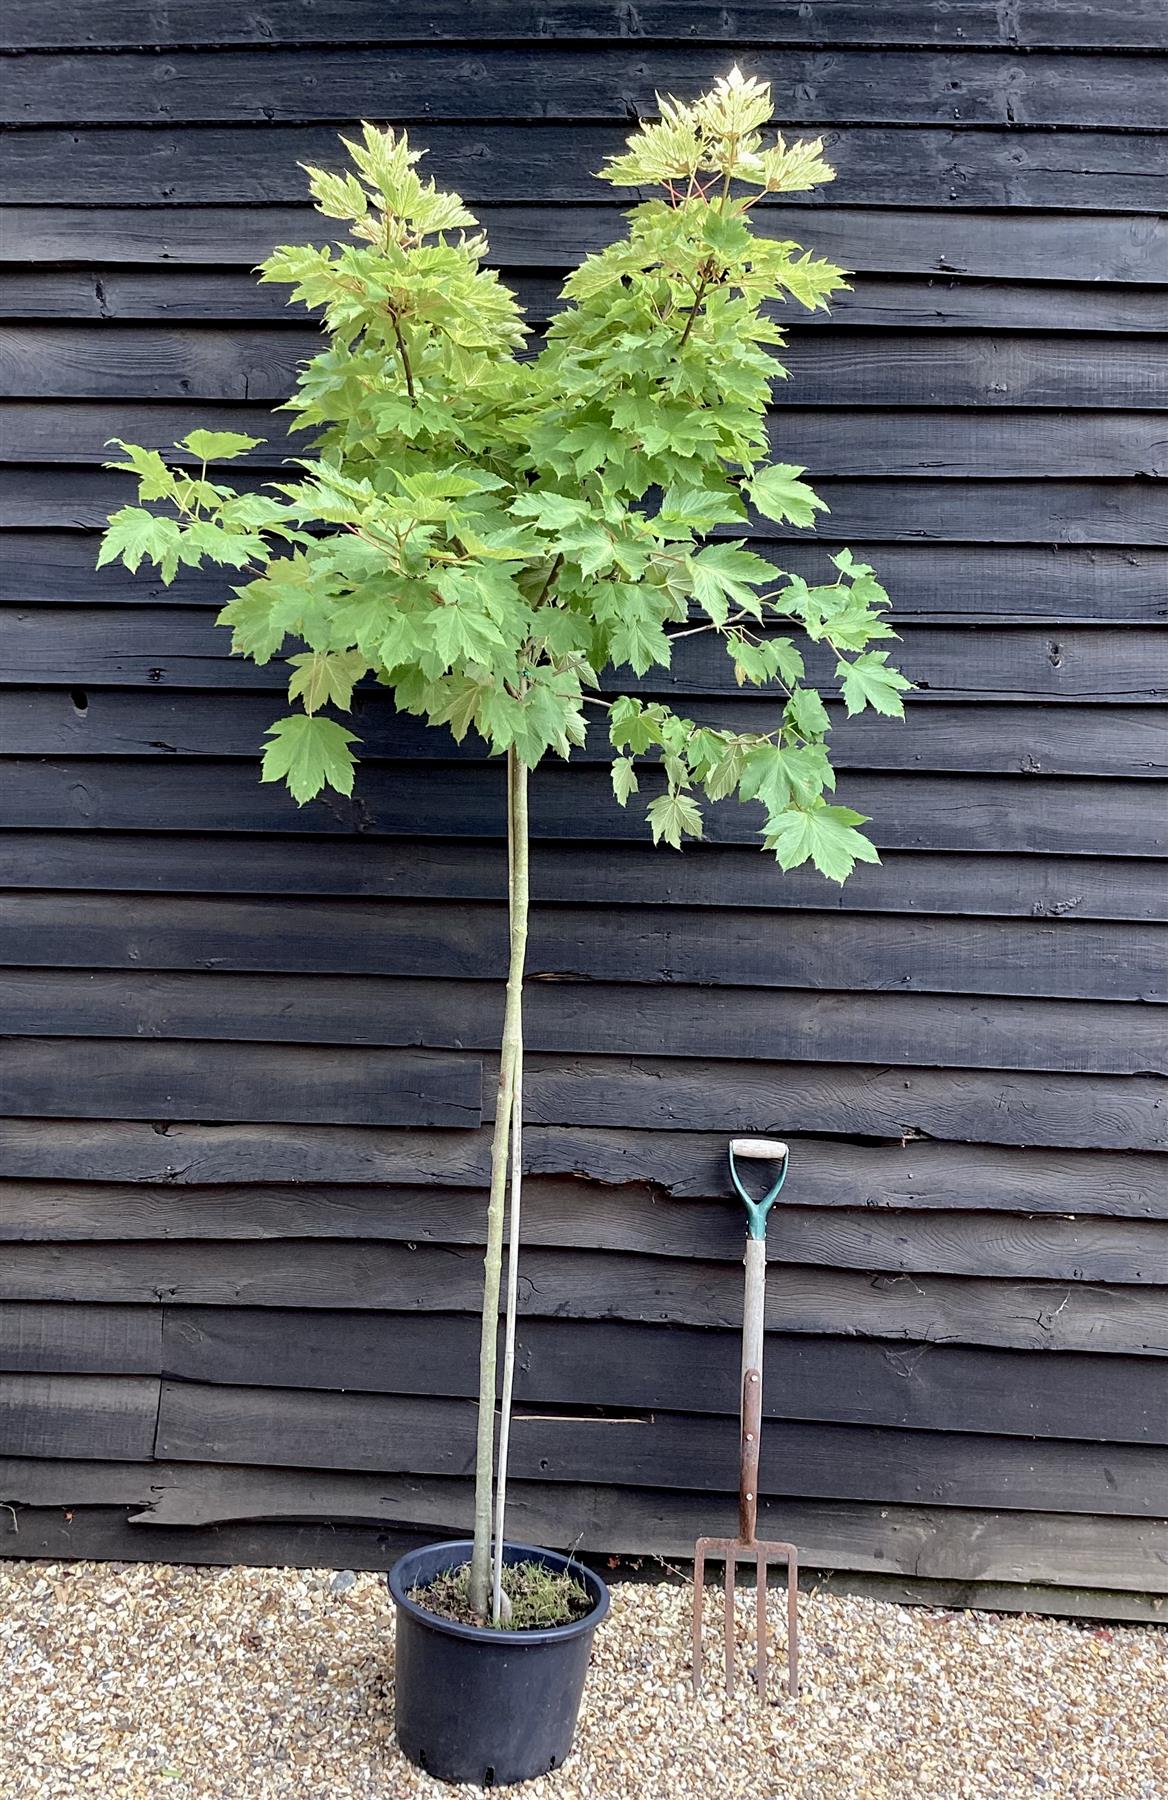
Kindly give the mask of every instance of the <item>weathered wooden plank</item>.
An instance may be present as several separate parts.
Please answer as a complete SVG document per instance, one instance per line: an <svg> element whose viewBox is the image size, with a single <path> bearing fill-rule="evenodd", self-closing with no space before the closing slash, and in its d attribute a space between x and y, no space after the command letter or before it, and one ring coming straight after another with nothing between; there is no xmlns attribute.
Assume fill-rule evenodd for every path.
<svg viewBox="0 0 1168 1800"><path fill-rule="evenodd" d="M0 1240L16 1242L271 1241L286 1238L484 1246L484 1193L457 1189L164 1189L104 1184L4 1184L0 1189L4 1205ZM820 1267L1168 1286L1168 1224L1141 1220L1039 1218L966 1212L849 1210L795 1204L771 1232L772 1254L787 1263ZM525 1199L524 1229L527 1245L739 1262L742 1254L742 1221L725 1202L664 1201L642 1186L607 1190L578 1183L535 1181Z"/></svg>
<svg viewBox="0 0 1168 1800"><path fill-rule="evenodd" d="M313 1568L384 1566L408 1546L403 1532L380 1532L349 1525L329 1525L330 1534L314 1538L311 1525L154 1527L144 1550L140 1525L150 1522L147 1513L129 1526L114 1507L174 1507L177 1515L194 1493L203 1508L228 1489L237 1506L246 1493L256 1507L284 1478L259 1469L213 1469L187 1463L80 1463L28 1456L0 1462L0 1491L10 1496L26 1539L34 1539L34 1553L134 1559L146 1553L158 1561L301 1562ZM815 1570L815 1591L857 1591L918 1606L984 1606L991 1610L1108 1618L1158 1618L1164 1607L1154 1596L1019 1584L890 1579L884 1575L837 1575ZM312 1497L318 1513L333 1488L352 1517L375 1516L381 1485L376 1476L300 1471L290 1477L297 1493ZM0 1555L19 1555L10 1513L8 1537L0 1537ZM1023 1526L1027 1514L1013 1514L1011 1522ZM414 1542L433 1534L418 1529Z"/></svg>
<svg viewBox="0 0 1168 1800"><path fill-rule="evenodd" d="M960 478L1154 476L1168 473L1168 428L1158 411L949 411L940 405L925 411L786 407L771 418L771 444L777 455L814 469L817 476L920 475ZM198 459L173 447L195 424L265 439L241 461L246 466L276 470L306 441L264 406L78 401L15 400L0 402L0 459L7 463L77 464L109 462L111 436L161 450L174 464L198 466Z"/></svg>
<svg viewBox="0 0 1168 1800"><path fill-rule="evenodd" d="M692 846L684 856L665 858L648 843L610 844L606 850L604 890L594 902L673 906L801 907L923 914L1166 920L1168 908L1161 865L1155 861L979 854L977 886L970 882L964 857L892 851L877 870L860 865L846 884L829 892L815 871L784 872L749 846ZM288 895L386 895L461 900L499 899L506 891L504 848L497 844L237 836L30 831L0 836L0 887L127 892L278 893ZM543 840L532 847L532 892L535 903L577 900L593 883L596 861L590 849Z"/></svg>
<svg viewBox="0 0 1168 1800"><path fill-rule="evenodd" d="M1071 1353L1037 1359L1024 1352L923 1344L903 1345L771 1333L767 1336L764 1391L765 1416L903 1428L1168 1445L1168 1388L1155 1358L1114 1359ZM479 1322L473 1315L421 1315L168 1306L164 1310L163 1372L176 1379L228 1384L476 1397ZM680 1327L529 1319L520 1324L515 1393L519 1404L659 1410L738 1414L740 1334Z"/></svg>
<svg viewBox="0 0 1168 1800"><path fill-rule="evenodd" d="M1109 622L1168 623L1168 554L1136 548L918 544L869 546L853 542L856 556L877 563L893 600L892 616L907 620L992 619L1013 624L1049 620L1065 631L1070 625ZM181 571L169 590L144 565L134 577L115 564L96 572L97 539L87 534L13 531L5 534L5 555L0 570L0 597L25 603L121 603L137 606L221 605L225 591L223 571ZM816 581L823 572L826 542L783 544L782 566Z"/></svg>
<svg viewBox="0 0 1168 1800"><path fill-rule="evenodd" d="M833 440L847 433L848 408L860 406L1084 409L1092 414L1114 408L1145 412L1168 405L1168 352L1151 336L1042 337L998 331L995 335L882 331L876 345L865 329L802 330L795 320L781 359L791 378L774 384L774 437L784 439L786 410L815 406L833 414L822 424ZM128 401L215 402L246 406L284 399L295 385L297 366L322 349L320 328L192 326L180 330L168 324L111 324L96 333L88 324L38 324L9 324L0 339L0 383L6 396L41 400L101 398ZM103 494L117 482L93 479L92 492ZM1044 473L1041 463L1025 473Z"/></svg>
<svg viewBox="0 0 1168 1800"><path fill-rule="evenodd" d="M157 1297L203 1305L312 1306L409 1311L473 1311L481 1288L481 1257L452 1246L407 1248L370 1242L314 1244L309 1258L295 1244L266 1243L12 1246L0 1271L0 1298L136 1302ZM1114 1286L822 1269L776 1262L769 1271L767 1325L796 1333L982 1344L1006 1348L1168 1356L1168 1291L1163 1287ZM520 1278L520 1311L525 1317L611 1318L729 1328L741 1321L741 1277L734 1264L534 1249L527 1253Z"/></svg>
<svg viewBox="0 0 1168 1800"><path fill-rule="evenodd" d="M1041 629L1011 624L1000 629L906 622L895 657L917 686L911 704L922 707L934 701L1055 700L1129 705L1163 703L1168 692L1168 663L1163 632L1138 626L1121 632L1095 627ZM105 607L12 606L0 614L6 649L0 681L7 685L98 686L229 690L284 694L289 672L282 659L258 666L231 654L230 632L215 625L214 609L154 608L141 605L116 610ZM676 643L671 666L640 678L624 667L605 681L605 690L716 696L742 704L732 662L719 642L692 636ZM835 655L816 646L805 646L808 677L830 693L837 688ZM369 682L358 693L357 705L388 712L387 699ZM231 596L225 581L221 598Z"/></svg>
<svg viewBox="0 0 1168 1800"><path fill-rule="evenodd" d="M896 1569L943 1578L1082 1581L1161 1592L1168 1522L938 1508L882 1508L863 1504L784 1501L760 1494L759 1535L798 1542L808 1566ZM464 1530L470 1502L469 1484L456 1480L281 1472L278 1477L259 1470L195 1468L185 1483L177 1476L133 1522L149 1528L149 1553L167 1525L238 1518L359 1518ZM516 1534L528 1542L684 1557L691 1555L695 1536L706 1530L734 1535L737 1506L727 1498L657 1490L517 1482L508 1490Z"/></svg>
<svg viewBox="0 0 1168 1800"><path fill-rule="evenodd" d="M1060 1148L1168 1149L1168 1094L1156 1076L1061 1075L1054 1073L851 1066L822 1061L783 1062L644 1057L549 1056L529 1054L525 1107L529 1124L703 1131L768 1129L893 1139L925 1136L938 1141ZM9 972L0 979L0 1021L8 1034L44 1036L48 1026L66 1036L179 1037L191 1032L195 1021L180 1014L160 1019L146 1011L154 991L133 1011L125 982L117 986L124 1005L116 1010L108 987L88 977L78 1001L76 976L58 971L47 994L41 978L25 980L26 999ZM354 983L352 1008L314 982L308 1006L283 1027L313 1041L343 1035L353 1045L377 1032L377 997L359 1011ZM246 991L237 1014L218 1006L223 984L209 983L205 1035L255 1037L264 1023L248 1009ZM906 1049L915 1038L904 1012L899 1011ZM337 1020L327 1018L330 998L341 1001ZM1012 1197L1003 1192L996 1203L1009 1211ZM993 1207L993 1194L978 1203Z"/></svg>
<svg viewBox="0 0 1168 1800"><path fill-rule="evenodd" d="M836 177L829 191L832 205L883 205L892 193L900 206L1027 207L1149 211L1168 169L1160 136L1134 132L970 131L964 128L822 126L808 121L801 129L821 136ZM338 168L346 160L335 126L230 127L177 124L163 127L28 129L13 138L8 155L8 194L16 203L53 205L62 201L62 169L80 162L85 170L89 204L281 204L304 200L304 163ZM629 122L608 125L486 123L478 129L434 123L425 127L428 172L441 187L453 187L471 203L527 200L534 193L552 202L596 202L595 170L623 148ZM822 191L813 191L805 200L822 204Z"/></svg>
<svg viewBox="0 0 1168 1800"><path fill-rule="evenodd" d="M827 913L777 917L737 909L711 915L583 906L536 911L526 960L529 980L736 985L757 988L882 989L1131 1000L1163 999L1168 936L1160 926L1065 919L1051 921L896 919ZM439 908L411 901L287 902L281 899L16 893L0 897L0 958L10 966L119 968L376 975L502 980L507 970L506 908L487 903ZM399 1063L374 1073L367 1062L350 1071L356 1106L365 1106L379 1081L464 1113L477 1072L465 1066ZM335 1078L343 1088L351 1077L338 1062ZM323 1089L330 1084L327 1062L319 1069ZM292 1089L297 1064L289 1062L286 1080ZM420 1122L407 1116L366 1122Z"/></svg>
<svg viewBox="0 0 1168 1800"><path fill-rule="evenodd" d="M1168 1478L1168 1452L1147 1446L1087 1446L963 1434L903 1432L844 1425L774 1421L761 1440L760 1489L772 1496L1038 1510L1157 1518ZM337 1469L418 1475L470 1475L474 1465L475 1407L473 1401L163 1382L157 1436L159 1456L175 1461ZM587 1418L516 1411L510 1446L514 1478L556 1483L585 1481L723 1492L736 1487L737 1419L675 1413Z"/></svg>
<svg viewBox="0 0 1168 1800"><path fill-rule="evenodd" d="M162 47L293 44L480 42L548 37L568 41L633 37L639 40L768 44L890 45L1158 49L1162 43L1157 0L1092 0L1090 7L1068 6L1061 0L1020 0L1005 14L996 0L886 0L877 19L864 0L817 0L814 10L762 4L737 5L732 12L707 0L641 0L632 32L626 8L615 0L592 0L559 8L518 0L501 12L489 7L468 11L463 0L431 0L424 15L366 0L265 0L263 7L241 8L226 0L209 0L192 14L154 0L117 0L97 13L83 0L57 0L50 11L36 0L10 0L0 36L4 48Z"/></svg>
<svg viewBox="0 0 1168 1800"><path fill-rule="evenodd" d="M413 836L420 818L433 837L503 836L503 783L498 766L459 766L457 782L439 780L439 765L371 764L362 769L354 799L329 796L298 807L285 790L257 782L255 767L240 762L154 763L128 758L120 761L6 759L0 789L0 826L19 829L184 830L251 833L269 831L328 835ZM1156 783L1010 777L968 777L960 784L960 805L955 807L953 781L942 775L850 773L838 796L869 818L868 834L882 850L1023 852L1077 857L1162 855L1166 815ZM606 772L584 766L540 769L532 791L532 832L537 839L618 842L645 840L646 828L640 806L658 790L659 778L650 766L643 772L639 807L617 809ZM762 810L720 802L705 813L705 836L711 846L756 842Z"/></svg>
<svg viewBox="0 0 1168 1800"><path fill-rule="evenodd" d="M156 1377L120 1374L116 1376L37 1373L0 1373L0 1436L6 1455L135 1461L153 1456L160 1384Z"/></svg>
<svg viewBox="0 0 1168 1800"><path fill-rule="evenodd" d="M165 687L264 694L285 689L288 671L281 661L256 667L230 655L230 634L214 625L214 612L192 609L39 607L10 608L3 614L7 653L2 678L9 683L71 685L82 697L71 697L76 712L84 712L92 687L150 687L152 708L157 690ZM1046 629L1010 625L1005 629L906 623L898 659L918 683L909 705L918 711L935 701L1062 700L1112 704L1160 702L1164 697L1162 638L1155 630ZM612 679L608 687L721 697L725 710L702 718L760 720L770 702L743 698L729 661L718 645L688 639L677 645L673 667L644 678ZM426 731L394 715L390 700L371 684L358 690L354 705L361 730L370 725L367 755L394 754L399 747L412 759L424 742L432 755L465 756L445 732ZM807 654L809 674L830 694L835 685L834 658L810 647ZM272 701L265 716L254 699L250 716L261 733L272 716ZM260 742L254 736L246 749L254 755ZM1040 742L1042 720L1031 725ZM1154 718L1144 728L1154 730L1163 722Z"/></svg>
<svg viewBox="0 0 1168 1800"><path fill-rule="evenodd" d="M106 1039L21 1037L0 1041L0 1083L5 1111L11 1116L103 1118L257 1120L335 1124L434 1125L475 1129L481 1120L481 1064L473 1057L379 1050L315 1047L311 1049L240 1043L199 1044L119 1042L114 1050Z"/></svg>
<svg viewBox="0 0 1168 1800"><path fill-rule="evenodd" d="M294 121L388 116L400 121L519 119L621 120L655 113L655 91L696 95L724 70L724 49L670 46L647 60L636 47L576 45L569 52L544 40L473 59L458 49L318 46L309 57L274 45L259 61L245 50L176 50L163 59L148 53L34 53L9 58L1 120L13 124L200 121ZM1022 56L942 50L923 55L897 50L840 51L828 57L786 49L764 54L745 46L739 55L743 70L775 84L783 123L934 123L956 117L965 125L1083 125L1156 129L1168 124L1159 60L1087 53L1076 61L1076 80L1067 81L1065 59L1040 52Z"/></svg>
<svg viewBox="0 0 1168 1800"><path fill-rule="evenodd" d="M199 1185L248 1176L252 1160L262 1181L380 1181L482 1187L488 1167L487 1136L317 1129L170 1126L160 1155L142 1125L57 1125L50 1155L44 1156L45 1130L17 1120L4 1128L5 1173L32 1174L19 1160L28 1156L40 1177L99 1179L112 1160L112 1179L186 1181ZM801 1138L798 1143L799 1187L804 1205L999 1209L1009 1199L1017 1211L1099 1214L1133 1218L1165 1216L1161 1159L1151 1155L1035 1152L987 1146L970 1149L918 1140L860 1147L831 1139ZM641 1134L624 1130L534 1127L526 1139L527 1165L532 1175L582 1175L607 1184L649 1182L680 1199L730 1196L723 1131L710 1135L689 1132ZM85 1148L91 1160L78 1169L72 1161Z"/></svg>
<svg viewBox="0 0 1168 1800"><path fill-rule="evenodd" d="M1161 332L1168 329L1168 303L1161 289L1107 284L1098 287L940 276L902 277L869 274L858 278L852 289L835 297L830 312L776 314L801 328L832 329L839 325L935 330L1041 330L1048 333L1087 332ZM303 322L302 312L290 313L284 292L257 283L249 271L192 267L177 275L165 269L98 267L91 270L34 265L0 265L0 318L238 322ZM558 305L559 281L515 268L506 274L530 321L543 322Z"/></svg>
<svg viewBox="0 0 1168 1800"><path fill-rule="evenodd" d="M970 1606L1156 1622L1165 1612L1155 1592L1161 1533L1144 1521L1110 1519L1091 1523L1073 1515L991 1514L818 1502L799 1513L791 1502L777 1502L765 1521L771 1536L783 1531L817 1553L804 1567L843 1570L832 1581L867 1591L878 1578L883 1596L920 1604ZM438 1480L408 1488L404 1479L302 1472L292 1497L302 1511L286 1521L179 1524L189 1506L214 1511L225 1504L261 1509L273 1479L263 1473L184 1466L166 1471L175 1522L143 1528L156 1515L101 1505L20 1506L15 1520L0 1510L0 1556L182 1562L198 1564L387 1569L409 1548L465 1529L470 1498L464 1484ZM556 1488L544 1510L537 1510L538 1486L516 1483L516 1514L529 1538L579 1549L584 1537L564 1536L564 1502L573 1494L569 1525L581 1524L597 1548L582 1552L605 1569L614 1545L633 1559L649 1556L681 1560L692 1553L693 1538L709 1524L709 1507L676 1508L677 1497L661 1492L651 1506L626 1490ZM408 1490L419 1522L409 1525L348 1524L408 1508ZM148 1469L157 1506L163 1506L158 1465L139 1465L132 1477L144 1491ZM616 1526L606 1496L634 1502ZM1063 1550L1062 1573L1051 1575L1053 1545ZM954 1525L967 1536L964 1569ZM935 1576L921 1572L933 1567L962 1572ZM1013 1571L1005 1581L992 1573L997 1565ZM727 1509L725 1530L733 1534L736 1521ZM74 1465L70 1472L79 1477L93 1465ZM873 1529L866 1541L855 1542L866 1524ZM111 1485L104 1471L94 1491ZM29 1460L17 1470L36 1470Z"/></svg>
<svg viewBox="0 0 1168 1800"><path fill-rule="evenodd" d="M525 1108L533 1123L750 1131L766 1128L889 1138L922 1134L934 1140L1097 1148L1168 1149L1168 1092L1158 1077L1062 1076L1050 1073L985 1074L967 1070L860 1068L828 1064L702 1061L698 1066L681 1059L552 1059L535 1054L526 1061Z"/></svg>
<svg viewBox="0 0 1168 1800"><path fill-rule="evenodd" d="M1021 1069L1136 1076L1167 1069L1163 1025L1157 1009L1077 1001L993 1000L884 993L877 1008L864 992L807 996L807 991L737 989L732 1009L717 989L532 983L526 1014L529 1049L577 1055L655 1056L666 1042L674 1058L868 1062L903 1067ZM231 1039L239 1035L272 1042L425 1045L432 1049L497 1048L501 1028L502 990L500 984L319 976L291 985L281 976L232 976L229 990L217 976L0 971L6 1029L44 1036L92 1034L109 1037ZM224 995L230 992L231 1018L223 1017Z"/></svg>
<svg viewBox="0 0 1168 1800"><path fill-rule="evenodd" d="M851 768L1137 777L1168 775L1168 708L1107 706L1096 709L1050 704L1032 709L1009 704L919 704L910 697L903 724L895 730L871 713L849 719L839 703L830 704L832 761L837 769ZM0 755L255 756L274 715L271 698L235 691L145 693L97 686L92 689L24 688L8 693L0 718ZM370 692L358 695L351 712L366 757L469 759L486 753L476 733L461 742L394 708L387 694ZM697 700L688 711L691 718L739 730L770 730L774 720L773 701L727 698L714 704ZM608 760L611 755L603 728L593 725L587 744L574 753L581 760Z"/></svg>
<svg viewBox="0 0 1168 1800"><path fill-rule="evenodd" d="M810 220L805 207L770 207L758 218L762 231L786 239L812 236L817 252L862 273L964 275L1043 283L1089 281L1160 286L1168 284L1168 231L1156 217L1113 213L1004 214L904 209L823 208ZM281 242L331 242L336 236L310 207L90 207L72 206L0 208L0 261L10 264L90 263L238 266L249 270ZM493 266L560 270L614 240L622 230L618 205L551 209L541 206L481 207L478 213L489 230Z"/></svg>
<svg viewBox="0 0 1168 1800"><path fill-rule="evenodd" d="M161 1306L133 1305L66 1305L13 1302L0 1309L0 1369L14 1372L127 1375L156 1375L161 1372L162 1314Z"/></svg>

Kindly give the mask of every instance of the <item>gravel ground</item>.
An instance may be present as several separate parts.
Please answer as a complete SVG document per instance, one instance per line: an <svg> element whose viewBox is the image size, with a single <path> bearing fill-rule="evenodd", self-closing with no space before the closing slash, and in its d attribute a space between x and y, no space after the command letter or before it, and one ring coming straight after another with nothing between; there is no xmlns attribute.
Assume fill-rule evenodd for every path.
<svg viewBox="0 0 1168 1800"><path fill-rule="evenodd" d="M1038 1618L930 1611L860 1598L808 1594L802 1605L804 1692L798 1704L778 1698L761 1714L744 1689L730 1702L711 1668L707 1694L697 1703L688 1692L688 1589L671 1585L622 1585L598 1638L576 1749L562 1771L518 1790L531 1800L838 1800L1080 1800L1163 1800L1168 1791L1168 1633L1159 1628L1079 1626ZM127 1565L0 1563L0 1796L13 1800L431 1800L480 1790L445 1788L404 1763L393 1743L392 1615L383 1579L371 1574ZM710 1647L716 1649L718 1594L708 1593ZM774 1629L780 1631L783 1595L771 1595Z"/></svg>

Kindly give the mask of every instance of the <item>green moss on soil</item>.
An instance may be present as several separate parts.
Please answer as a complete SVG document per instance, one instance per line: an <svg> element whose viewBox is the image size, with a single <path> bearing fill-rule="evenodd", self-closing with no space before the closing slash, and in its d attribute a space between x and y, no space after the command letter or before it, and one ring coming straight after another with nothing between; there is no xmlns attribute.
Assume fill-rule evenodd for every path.
<svg viewBox="0 0 1168 1800"><path fill-rule="evenodd" d="M585 1587L571 1571L553 1572L534 1560L503 1567L503 1590L511 1605L511 1617L504 1628L516 1631L545 1629L574 1622L590 1611L593 1603ZM469 1564L442 1574L430 1583L412 1588L409 1599L433 1614L459 1623L478 1626L484 1623L469 1602Z"/></svg>

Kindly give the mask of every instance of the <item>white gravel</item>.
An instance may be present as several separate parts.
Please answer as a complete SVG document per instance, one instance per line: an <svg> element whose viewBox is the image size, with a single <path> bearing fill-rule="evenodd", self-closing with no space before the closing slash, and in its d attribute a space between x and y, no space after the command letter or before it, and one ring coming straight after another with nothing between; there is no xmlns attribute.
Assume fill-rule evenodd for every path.
<svg viewBox="0 0 1168 1800"><path fill-rule="evenodd" d="M758 1709L744 1683L729 1702L712 1666L701 1702L690 1697L687 1641L689 1589L672 1585L622 1585L598 1639L575 1751L560 1772L516 1790L532 1800L986 1800L1164 1800L1168 1792L1168 1633L1158 1627L1076 1625L1035 1617L932 1611L827 1594L803 1596L803 1696ZM393 1742L393 1622L383 1577L283 1570L0 1562L0 1798L16 1800L431 1800L480 1790L446 1788L404 1763ZM710 1650L717 1653L718 1594L707 1593ZM771 1594L777 1655L783 1594ZM742 1598L743 1668L747 1668L748 1593Z"/></svg>

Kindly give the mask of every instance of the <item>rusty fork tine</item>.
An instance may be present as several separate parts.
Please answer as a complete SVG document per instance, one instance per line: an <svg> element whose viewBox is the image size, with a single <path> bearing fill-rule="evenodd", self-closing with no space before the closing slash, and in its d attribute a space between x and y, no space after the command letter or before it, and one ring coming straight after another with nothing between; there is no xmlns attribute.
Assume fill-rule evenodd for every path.
<svg viewBox="0 0 1168 1800"><path fill-rule="evenodd" d="M791 1698L797 1698L799 1690L798 1651L798 1558L795 1547L791 1545L787 1559L787 1624L788 1690Z"/></svg>
<svg viewBox="0 0 1168 1800"><path fill-rule="evenodd" d="M765 1702L767 1682L767 1562L765 1550L759 1548L756 1555L756 1683L759 1700Z"/></svg>
<svg viewBox="0 0 1168 1800"><path fill-rule="evenodd" d="M693 1652L692 1657L692 1684L695 1695L700 1692L702 1677L702 1624L705 1566L705 1548L700 1539L695 1546L694 1573L694 1593L692 1615Z"/></svg>
<svg viewBox="0 0 1168 1800"><path fill-rule="evenodd" d="M726 1553L724 1604L725 1664L727 1694L733 1694L735 1682L734 1612L736 1561L734 1548L730 1546Z"/></svg>

